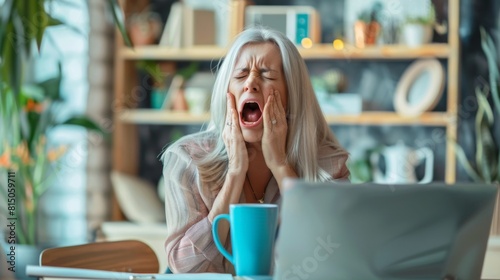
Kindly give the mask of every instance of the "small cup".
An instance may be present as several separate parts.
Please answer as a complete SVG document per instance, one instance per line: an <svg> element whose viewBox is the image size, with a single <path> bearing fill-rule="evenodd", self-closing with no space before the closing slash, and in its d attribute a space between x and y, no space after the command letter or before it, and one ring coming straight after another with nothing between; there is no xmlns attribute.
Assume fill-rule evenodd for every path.
<svg viewBox="0 0 500 280"><path fill-rule="evenodd" d="M208 109L210 100L210 93L206 89L194 87L186 87L185 90L185 97L187 101L190 113L196 115L207 113Z"/></svg>
<svg viewBox="0 0 500 280"><path fill-rule="evenodd" d="M270 275L272 268L274 247L278 221L278 209L277 205L271 204L232 204L230 207L230 214L222 214L217 216L214 220L212 226L212 232L215 244L220 252L234 265L237 276L266 275ZM233 256L226 250L221 243L218 234L218 224L221 219L225 219L229 221L230 225L230 232Z"/></svg>

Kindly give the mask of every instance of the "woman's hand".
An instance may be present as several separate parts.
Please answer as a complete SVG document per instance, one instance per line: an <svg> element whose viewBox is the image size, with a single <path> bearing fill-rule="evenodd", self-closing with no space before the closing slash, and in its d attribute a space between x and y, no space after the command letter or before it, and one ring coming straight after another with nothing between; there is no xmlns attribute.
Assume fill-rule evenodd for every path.
<svg viewBox="0 0 500 280"><path fill-rule="evenodd" d="M287 125L286 113L281 101L280 94L277 90L273 90L273 93L270 94L264 107L263 120L264 131L262 141L262 150L267 166L272 170L286 164L286 147L288 124Z"/></svg>
<svg viewBox="0 0 500 280"><path fill-rule="evenodd" d="M241 130L239 122L239 117L236 109L235 100L233 94L227 93L227 104L226 121L222 136L225 144L229 159L228 170L228 174L246 174L248 167L248 155L246 145Z"/></svg>
<svg viewBox="0 0 500 280"><path fill-rule="evenodd" d="M222 187L215 199L208 216L209 221L212 222L218 214L229 213L229 208L230 204L238 203L241 196L246 173L249 166L247 150L243 137L239 123L239 117L236 109L234 95L227 93L226 122L222 134L223 139L228 155L228 171ZM226 222L219 226L218 231L222 243L224 244L226 239L229 234L229 226Z"/></svg>
<svg viewBox="0 0 500 280"><path fill-rule="evenodd" d="M262 140L262 150L266 164L270 169L278 184L280 191L284 192L284 187L282 182L285 177L294 178L298 177L295 171L286 161L286 146L288 127L285 108L282 104L280 94L278 91L275 90L269 97L264 109L264 132Z"/></svg>

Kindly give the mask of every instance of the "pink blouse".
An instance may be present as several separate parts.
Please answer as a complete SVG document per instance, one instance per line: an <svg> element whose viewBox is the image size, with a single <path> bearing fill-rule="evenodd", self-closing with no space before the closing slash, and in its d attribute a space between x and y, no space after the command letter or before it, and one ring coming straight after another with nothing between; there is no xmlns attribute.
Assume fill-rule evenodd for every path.
<svg viewBox="0 0 500 280"><path fill-rule="evenodd" d="M165 182L165 205L167 229L167 239L165 244L169 268L175 273L202 272L235 273L232 264L220 254L213 240L211 230L212 225L208 218L208 214L221 187L208 184L201 184L197 168L191 158L189 151L186 147L189 143L182 143L169 148L163 156L163 174ZM346 165L347 153L335 153L332 148L325 148L319 150L319 165L336 179L347 179L350 173ZM265 203L279 204L280 194L277 182L273 177L268 183L264 199ZM230 237L226 241L225 247L230 251ZM239 202L246 202L243 193Z"/></svg>

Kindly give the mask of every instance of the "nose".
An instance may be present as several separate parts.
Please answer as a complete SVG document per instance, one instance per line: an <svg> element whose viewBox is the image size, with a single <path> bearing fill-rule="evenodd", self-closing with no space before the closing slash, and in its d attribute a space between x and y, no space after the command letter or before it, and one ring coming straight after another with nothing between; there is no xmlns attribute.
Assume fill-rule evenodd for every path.
<svg viewBox="0 0 500 280"><path fill-rule="evenodd" d="M257 80L258 80L257 77L256 78L254 74L250 74L244 84L244 91L253 92L259 92L260 88L260 87Z"/></svg>

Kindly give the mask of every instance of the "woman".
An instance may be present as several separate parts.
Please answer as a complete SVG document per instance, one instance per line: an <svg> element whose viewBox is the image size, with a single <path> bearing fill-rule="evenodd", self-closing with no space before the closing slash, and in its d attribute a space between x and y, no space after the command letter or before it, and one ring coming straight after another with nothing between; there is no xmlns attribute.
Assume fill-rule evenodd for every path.
<svg viewBox="0 0 500 280"><path fill-rule="evenodd" d="M228 261L224 259L215 246L211 235L211 223L217 215L229 212L229 205L239 203L278 203L283 189L282 180L286 177L298 177L311 181L322 181L348 178L349 172L345 163L349 155L338 143L325 120L314 94L305 64L293 43L279 32L260 28L252 28L244 31L237 37L220 67L215 83L211 103L211 121L205 131L186 136L169 147L163 156L166 197L166 216L168 231L166 247L170 269L174 272L219 272L232 273L233 269ZM219 227L219 235L226 248L230 247L228 226L223 222Z"/></svg>

